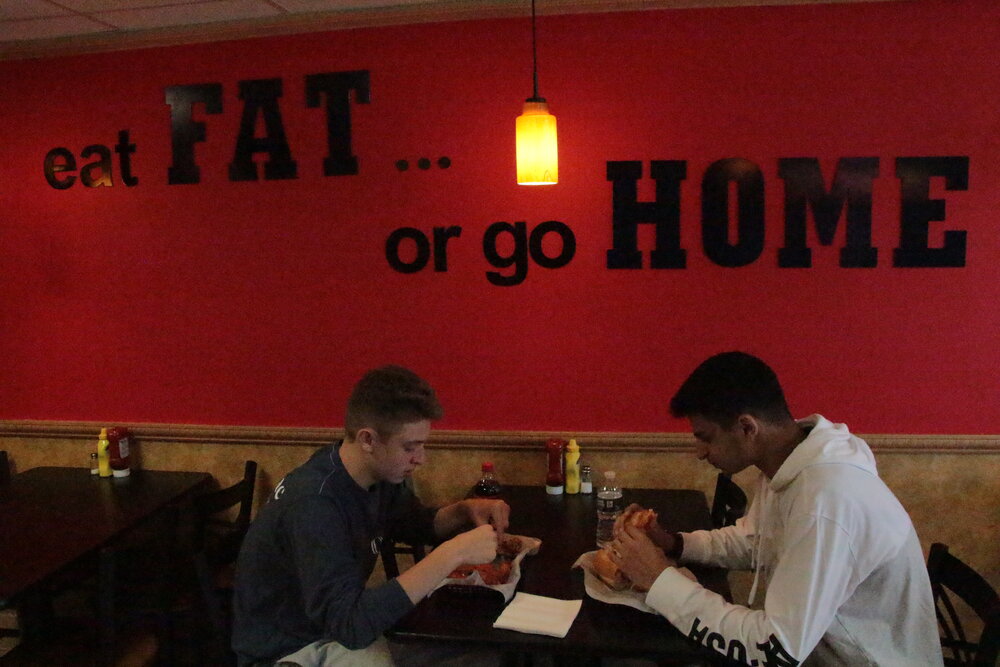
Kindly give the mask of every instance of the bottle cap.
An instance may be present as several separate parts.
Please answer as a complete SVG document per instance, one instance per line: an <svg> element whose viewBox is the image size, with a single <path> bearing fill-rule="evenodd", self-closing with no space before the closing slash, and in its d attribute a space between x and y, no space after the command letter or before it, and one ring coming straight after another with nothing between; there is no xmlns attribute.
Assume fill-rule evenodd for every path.
<svg viewBox="0 0 1000 667"><path fill-rule="evenodd" d="M485 472L494 472L494 466L492 462L484 462L482 465L482 471Z"/></svg>
<svg viewBox="0 0 1000 667"><path fill-rule="evenodd" d="M571 452L575 452L579 451L579 447L575 439L570 439L566 449Z"/></svg>
<svg viewBox="0 0 1000 667"><path fill-rule="evenodd" d="M101 428L99 435L99 439L107 439L107 429L105 428Z"/></svg>
<svg viewBox="0 0 1000 667"><path fill-rule="evenodd" d="M580 469L584 472L591 472L591 466L589 465L582 465Z"/></svg>

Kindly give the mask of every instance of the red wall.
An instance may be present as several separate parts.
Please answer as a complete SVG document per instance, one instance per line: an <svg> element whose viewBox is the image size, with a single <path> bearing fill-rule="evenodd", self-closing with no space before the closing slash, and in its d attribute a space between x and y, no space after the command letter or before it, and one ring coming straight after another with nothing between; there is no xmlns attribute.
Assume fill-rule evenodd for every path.
<svg viewBox="0 0 1000 667"><path fill-rule="evenodd" d="M389 362L407 364L433 381L445 403L444 428L642 431L684 430L665 409L671 393L701 359L737 347L759 354L779 371L796 414L819 411L862 432L996 433L1000 414L996 203L999 197L1000 5L992 0L952 0L539 17L540 88L559 120L561 182L555 187L527 188L514 184L513 121L531 90L530 30L526 19L379 28L0 64L0 418L323 426L338 425L349 387L366 368ZM784 190L778 159L818 157L828 184L841 157L878 157L870 227L879 262L872 268L841 268L844 217L832 247L820 246L810 217L811 268L778 268L777 252L784 240ZM612 238L612 196L607 161L642 161L639 200L653 200L650 160L686 160L680 214L686 269L648 269L653 229L639 232L644 269L611 271L604 260ZM701 249L701 180L710 163L735 156L759 164L765 183L766 247L757 261L739 268L717 266ZM966 231L965 267L895 268L891 259L900 235L900 186L894 160L906 156L967 156L968 189L946 190L943 178L931 179L930 197L944 200L945 220L930 223L930 245L941 245L946 231ZM232 183L228 177L242 111L239 80L282 78L281 111L299 178ZM530 229L547 220L563 221L576 236L576 255L563 269L530 266L525 282L506 288L489 283L482 235L494 221L525 221ZM372 103L351 105L356 176L323 176L327 137L323 112L304 105L306 74L368 69ZM201 183L168 186L172 132L164 88L193 82L223 84L222 114L194 113L206 125L206 140L195 148ZM120 129L130 133L135 187L124 186L115 155L112 187L53 189L45 180L42 160L56 146L79 154L87 144L115 145ZM386 237L401 227L462 227L449 246L447 271L395 272L385 258ZM416 168L420 157L431 158L432 169Z"/></svg>

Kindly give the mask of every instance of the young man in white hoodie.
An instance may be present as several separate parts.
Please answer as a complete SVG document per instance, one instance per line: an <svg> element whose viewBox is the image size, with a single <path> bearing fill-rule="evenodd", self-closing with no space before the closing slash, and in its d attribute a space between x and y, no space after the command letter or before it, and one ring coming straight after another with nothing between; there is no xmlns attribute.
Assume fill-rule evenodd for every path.
<svg viewBox="0 0 1000 667"><path fill-rule="evenodd" d="M612 545L614 559L635 584L649 589L645 602L697 642L742 663L770 667L804 665L942 665L942 659L931 592L920 544L906 511L877 474L873 453L864 441L818 414L796 421L791 416L776 375L763 361L742 352L729 352L710 357L693 372L670 402L673 416L688 418L698 443L698 455L726 473L735 473L753 465L762 472L749 514L732 526L710 531L672 534L655 525L648 532L622 527ZM748 605L763 596L763 609L734 605L683 576L675 567L677 561L710 564L733 569L752 569L755 577Z"/></svg>

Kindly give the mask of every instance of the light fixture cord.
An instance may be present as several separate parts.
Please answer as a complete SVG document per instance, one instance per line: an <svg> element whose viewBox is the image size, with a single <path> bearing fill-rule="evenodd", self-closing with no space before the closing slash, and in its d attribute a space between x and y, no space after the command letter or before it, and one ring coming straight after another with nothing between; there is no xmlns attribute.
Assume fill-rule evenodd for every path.
<svg viewBox="0 0 1000 667"><path fill-rule="evenodd" d="M532 39L533 61L533 94L532 101L545 101L539 97L538 86L537 50L536 29L536 19L535 0L531 0L532 22Z"/></svg>

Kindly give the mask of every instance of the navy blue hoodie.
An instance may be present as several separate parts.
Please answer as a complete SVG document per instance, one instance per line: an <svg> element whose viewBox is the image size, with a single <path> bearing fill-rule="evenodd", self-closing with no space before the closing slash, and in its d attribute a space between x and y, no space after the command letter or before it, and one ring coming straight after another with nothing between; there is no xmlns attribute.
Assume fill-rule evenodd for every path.
<svg viewBox="0 0 1000 667"><path fill-rule="evenodd" d="M241 665L274 661L318 640L334 640L352 650L368 646L413 607L411 601L395 579L366 591L365 585L375 565L382 540L390 537L409 542L434 543L433 517L436 510L423 507L406 485L381 482L368 489L360 487L343 467L339 441L315 452L309 460L283 478L250 527L238 559L234 604L233 646Z"/></svg>

